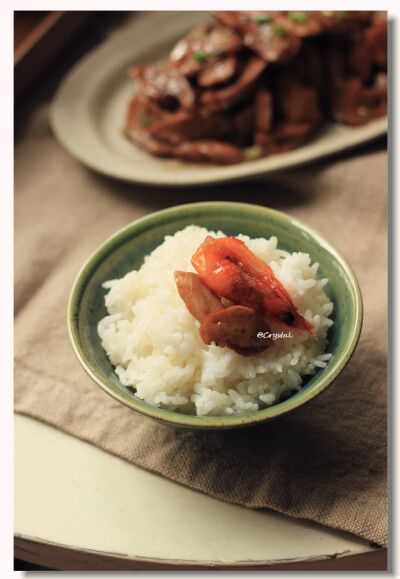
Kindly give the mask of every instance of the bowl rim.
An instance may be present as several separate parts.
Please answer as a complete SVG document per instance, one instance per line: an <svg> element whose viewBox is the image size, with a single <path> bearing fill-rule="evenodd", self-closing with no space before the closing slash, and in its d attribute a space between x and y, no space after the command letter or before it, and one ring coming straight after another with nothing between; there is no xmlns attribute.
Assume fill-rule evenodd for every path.
<svg viewBox="0 0 400 579"><path fill-rule="evenodd" d="M69 295L67 310L67 325L69 338L74 352L78 360L92 380L104 391L116 400L135 411L163 423L182 427L206 429L220 429L252 425L276 418L301 406L322 392L337 378L352 356L359 340L363 319L363 305L361 291L356 277L348 261L341 252L321 234L311 226L279 210L253 204L224 201L209 201L178 205L150 213L126 225L107 238L89 257L78 272ZM350 289L351 305L351 315L354 320L344 348L334 363L328 366L325 375L308 389L302 391L302 397L292 396L286 400L270 407L249 413L225 416L201 416L185 414L151 406L133 395L118 391L98 374L95 368L85 356L85 349L79 334L79 309L81 298L88 283L97 268L109 254L131 237L133 233L137 234L148 229L154 224L169 223L171 216L196 218L196 211L200 214L205 209L215 214L227 210L237 216L244 211L249 212L258 220L262 217L272 217L279 222L291 225L318 243L340 266L346 277Z"/></svg>

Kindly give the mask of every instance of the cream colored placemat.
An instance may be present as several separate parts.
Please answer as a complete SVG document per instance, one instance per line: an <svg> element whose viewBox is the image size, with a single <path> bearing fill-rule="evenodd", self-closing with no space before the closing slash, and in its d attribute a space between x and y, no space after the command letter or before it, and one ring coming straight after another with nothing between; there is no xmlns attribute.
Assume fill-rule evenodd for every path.
<svg viewBox="0 0 400 579"><path fill-rule="evenodd" d="M15 146L15 410L42 420L136 464L221 499L253 508L269 508L350 532L383 546L387 546L386 442L387 280L386 213L387 191L387 156L383 146L371 147L348 156L259 181L201 190L154 190L113 181L90 172L73 159L56 143L49 128L47 107L43 104L28 115ZM290 415L263 426L231 432L190 432L164 427L121 406L92 383L78 363L69 344L66 327L66 305L71 286L81 265L105 238L134 219L168 206L203 200L227 200L251 202L283 210L323 232L347 257L357 274L364 298L365 321L358 349L344 373L325 393Z"/></svg>

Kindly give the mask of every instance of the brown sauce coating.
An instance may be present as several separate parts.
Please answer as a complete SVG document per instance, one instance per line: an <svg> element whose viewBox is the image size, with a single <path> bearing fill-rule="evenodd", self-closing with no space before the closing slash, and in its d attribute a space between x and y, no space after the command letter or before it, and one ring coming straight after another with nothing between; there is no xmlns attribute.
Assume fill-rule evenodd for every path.
<svg viewBox="0 0 400 579"><path fill-rule="evenodd" d="M174 276L179 294L191 314L201 323L200 334L205 344L217 343L221 347L228 347L240 354L245 356L257 354L274 342L271 338L258 338L259 332L265 333L270 331L268 323L250 308L235 305L229 300L219 298L208 288L197 274L190 272L175 271Z"/></svg>
<svg viewBox="0 0 400 579"><path fill-rule="evenodd" d="M202 281L198 274L190 272L175 271L174 276L179 294L185 303L190 313L200 322L204 322L207 316L224 308L220 300Z"/></svg>
<svg viewBox="0 0 400 579"><path fill-rule="evenodd" d="M357 126L387 114L387 19L378 12L366 11L219 11L213 13L217 22L198 25L175 45L163 66L137 66L130 71L137 90L127 113L125 132L129 139L152 154L163 157L175 157L189 162L223 164L233 164L294 149L316 134L317 130L325 121Z"/></svg>
<svg viewBox="0 0 400 579"><path fill-rule="evenodd" d="M243 355L254 355L273 344L272 338L268 337L257 337L261 334L270 334L270 329L266 321L250 308L238 305L235 305L216 312L209 315L200 327L200 334L204 342L209 345L215 342L219 347L228 347Z"/></svg>
<svg viewBox="0 0 400 579"><path fill-rule="evenodd" d="M237 104L245 99L251 92L266 67L266 62L256 56L252 56L243 69L241 74L234 83L225 88L218 90L207 90L200 96L200 104L202 109L210 113L222 111L232 108Z"/></svg>
<svg viewBox="0 0 400 579"><path fill-rule="evenodd" d="M252 50L267 62L276 63L284 63L290 61L298 51L301 45L299 38L288 28L284 26L285 18L281 19L282 13L278 12L246 11L222 11L213 13L224 25L232 27L243 35L245 45Z"/></svg>
<svg viewBox="0 0 400 579"><path fill-rule="evenodd" d="M197 82L200 87L208 88L229 82L239 73L241 64L239 59L235 56L229 55L219 59L214 63L210 63L200 71L197 77Z"/></svg>

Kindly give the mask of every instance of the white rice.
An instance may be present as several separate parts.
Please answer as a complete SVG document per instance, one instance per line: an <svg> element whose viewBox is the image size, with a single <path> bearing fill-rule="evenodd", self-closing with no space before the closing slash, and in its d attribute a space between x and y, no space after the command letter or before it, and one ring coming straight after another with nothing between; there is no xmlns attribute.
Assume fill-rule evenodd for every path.
<svg viewBox="0 0 400 579"><path fill-rule="evenodd" d="M309 255L297 252L291 253L277 249L277 237L252 239L244 235L238 235L254 253L270 265L275 275L286 288L299 312L312 324L318 340L293 333L293 338L276 339L273 346L254 356L244 357L227 348L204 344L199 333L200 324L190 313L178 293L174 278L174 270L195 271L191 263L191 257L207 236L224 237L222 232L217 233L192 225L170 236L147 257L139 271L132 271L119 280L109 281L103 284L109 291L105 298L108 315L98 323L98 334L122 384L134 387L136 396L152 405L170 410L200 415L228 415L254 411L278 403L281 396L301 388L303 376L312 375L332 357L325 352L327 344L327 331L333 322L329 318L334 306L322 290L328 279L316 280L318 263L311 265Z"/></svg>

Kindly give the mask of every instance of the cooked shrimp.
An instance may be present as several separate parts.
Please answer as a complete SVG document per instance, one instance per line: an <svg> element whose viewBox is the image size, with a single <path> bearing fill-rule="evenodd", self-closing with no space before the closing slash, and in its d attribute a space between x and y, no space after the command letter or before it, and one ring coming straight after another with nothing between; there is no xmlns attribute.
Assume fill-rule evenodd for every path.
<svg viewBox="0 0 400 579"><path fill-rule="evenodd" d="M297 310L290 296L281 283L275 276L270 266L249 250L243 241L233 237L217 239L208 236L192 257L192 263L204 283L220 298L228 299L235 304L251 308L267 321L274 322L287 327L298 333L305 331L313 335L312 326Z"/></svg>

